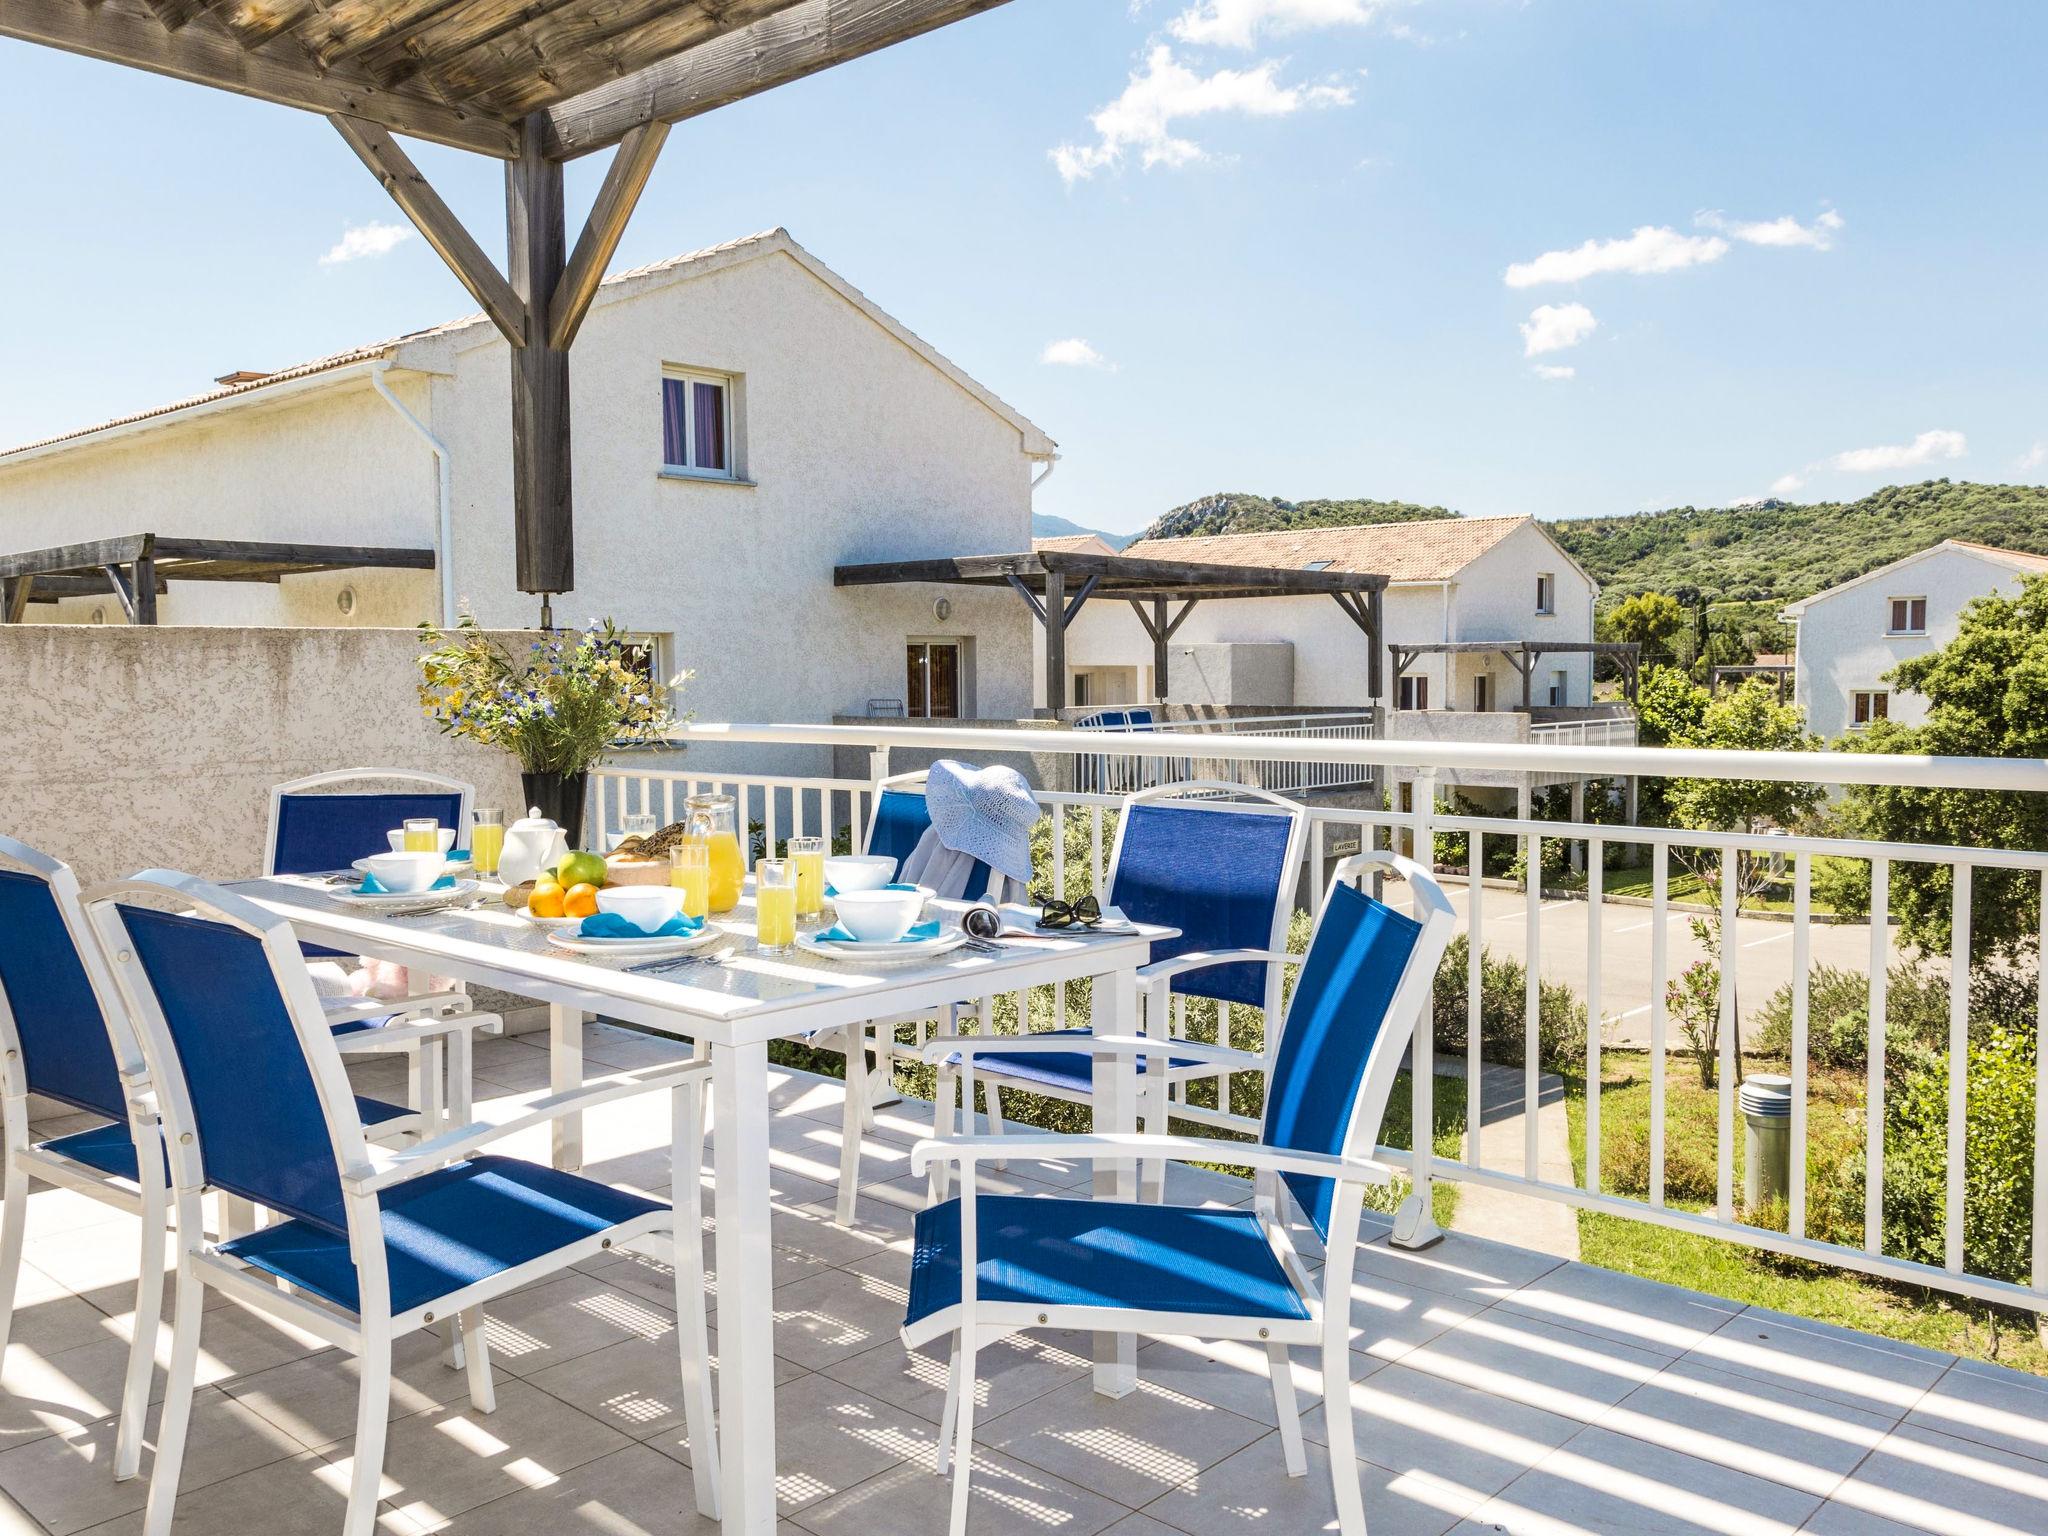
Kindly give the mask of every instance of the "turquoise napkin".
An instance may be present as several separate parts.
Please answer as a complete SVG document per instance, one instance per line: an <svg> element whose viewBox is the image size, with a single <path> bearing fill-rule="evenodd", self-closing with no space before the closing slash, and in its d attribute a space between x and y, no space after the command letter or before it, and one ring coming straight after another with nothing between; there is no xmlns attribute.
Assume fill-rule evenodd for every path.
<svg viewBox="0 0 2048 1536"><path fill-rule="evenodd" d="M583 918L579 935L586 938L650 938L694 935L702 929L704 920L678 914L650 934L615 913L600 912Z"/></svg>
<svg viewBox="0 0 2048 1536"><path fill-rule="evenodd" d="M917 889L916 884L890 883L873 889L900 892L910 892ZM827 883L824 888L824 893L827 898L835 898L840 894L833 885Z"/></svg>
<svg viewBox="0 0 2048 1536"><path fill-rule="evenodd" d="M897 942L911 942L929 940L939 936L943 928L938 920L930 920L913 925ZM842 925L836 925L820 933L819 938L824 941L858 943L862 941Z"/></svg>
<svg viewBox="0 0 2048 1536"><path fill-rule="evenodd" d="M361 895L397 894L389 891L387 887L372 874L364 871L361 883L354 894ZM428 890L433 891L452 889L457 883L452 875L442 875Z"/></svg>

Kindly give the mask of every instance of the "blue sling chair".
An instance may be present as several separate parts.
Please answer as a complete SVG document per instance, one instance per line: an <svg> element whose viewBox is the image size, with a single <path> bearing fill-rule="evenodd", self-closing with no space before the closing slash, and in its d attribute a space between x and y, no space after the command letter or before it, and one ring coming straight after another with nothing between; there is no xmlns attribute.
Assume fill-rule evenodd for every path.
<svg viewBox="0 0 2048 1536"><path fill-rule="evenodd" d="M821 1033L807 1041L813 1048L840 1051L846 1058L846 1090L842 1131L841 1165L835 1219L842 1226L853 1223L863 1134L873 1131L877 1093L889 1086L887 1079L871 1081L869 1054L874 1053L874 1071L886 1073L897 1058L920 1061L922 1039L906 1047L896 1041L897 1026L913 1022L924 1035L924 1020L908 1015ZM923 772L887 777L876 784L864 852L896 859L899 870L932 824L923 789ZM965 899L980 900L988 898L992 883L1001 879L978 860L968 878Z"/></svg>
<svg viewBox="0 0 2048 1536"><path fill-rule="evenodd" d="M1157 1158L1250 1165L1258 1174L1252 1207L1224 1209L1061 1197L977 1196L974 1168L1001 1153L1002 1137L926 1140L913 1153L914 1171L958 1166L960 1196L931 1205L917 1217L904 1341L909 1349L950 1334L954 1343L936 1470L953 1469L951 1536L967 1533L976 1350L1030 1327L1239 1340L1265 1344L1287 1472L1298 1477L1307 1471L1289 1361L1290 1345L1320 1348L1331 1471L1341 1536L1366 1536L1354 1448L1349 1369L1350 1289L1365 1185L1387 1183L1393 1170L1372 1160L1385 1107L1453 926L1454 911L1437 881L1409 859L1380 851L1347 859L1338 866L1276 1042L1257 1144L1179 1136L1098 1134L1033 1138L1034 1153L1088 1159ZM1093 1036L1087 1044L1091 1057L1223 1056L1212 1047L1145 1038ZM1324 1244L1327 1302L1296 1252L1289 1231L1289 1202ZM1396 872L1407 883L1415 915L1399 914L1353 885L1373 870ZM927 1046L929 1059L993 1047L985 1037L964 1037ZM1038 1035L1032 1044L1056 1051L1061 1042Z"/></svg>
<svg viewBox="0 0 2048 1536"><path fill-rule="evenodd" d="M1246 1133L1257 1132L1257 1120L1230 1112L1229 1070L1264 1070L1276 1042L1287 931L1306 840L1307 812L1300 802L1241 785L1195 780L1146 788L1123 799L1109 870L1105 905L1119 908L1129 920L1178 929L1179 937L1153 943L1151 963L1139 970L1143 1034L1172 1037L1186 998L1214 1000L1226 1022L1231 1004L1260 1007L1265 1025L1266 1050L1176 1055L1141 1063L1138 1080L1139 1123L1146 1131L1165 1131L1169 1116ZM1065 1052L1037 1045L1015 1051L985 1045L964 1060L939 1062L934 1129L944 1136L950 1123L957 1075L962 1114L972 1116L977 1077L987 1098L991 1134L1003 1134L1002 1091L1009 1088L1085 1104L1093 1101L1092 1063L1080 1029L1048 1032L1075 1041ZM1185 1085L1205 1077L1217 1083L1217 1108L1187 1103ZM1160 1193L1164 1165L1151 1163L1144 1174L1148 1195ZM1217 1044L1229 1046L1227 1026Z"/></svg>
<svg viewBox="0 0 2048 1536"><path fill-rule="evenodd" d="M123 1481L138 1473L144 1411L150 1386L164 1275L161 1257L168 1207L164 1155L153 1115L145 1109L148 1077L135 1033L89 931L75 875L66 865L14 839L0 840L0 1002L0 1093L0 1135L4 1135L5 1187L0 1209L0 1356L4 1356L23 1250L30 1180L75 1191L141 1217L136 1321L117 1432L113 1475ZM26 1098L32 1093L108 1123L37 1143L30 1140ZM353 1109L375 1136L406 1134L414 1118L402 1106L356 1098Z"/></svg>
<svg viewBox="0 0 2048 1536"><path fill-rule="evenodd" d="M576 1091L543 1097L500 1124L473 1124L388 1154L365 1145L338 1049L290 925L192 876L154 870L94 890L85 912L139 1040L168 1162L179 1236L170 1366L145 1517L145 1536L169 1536L192 1404L205 1287L358 1356L361 1386L344 1536L371 1536L377 1520L394 1338L454 1318L465 1339L470 1400L479 1413L494 1410L482 1309L496 1298L614 1247L649 1247L673 1263L685 1407L698 1510L716 1518L717 1471L702 1273L701 1100L709 1064L680 1064L593 1081ZM554 1120L658 1089L672 1094L675 1207L535 1163L483 1153L488 1145ZM199 1193L213 1186L276 1212L274 1225L216 1245L199 1234Z"/></svg>
<svg viewBox="0 0 2048 1536"><path fill-rule="evenodd" d="M387 832L401 827L407 818L430 817L456 832L456 848L466 848L473 790L467 783L406 770L357 768L315 775L275 786L271 791L264 868L271 875L319 874L348 868L356 859L385 849ZM403 1054L409 1066L409 1101L427 1135L441 1128L444 1115L458 1125L469 1121L472 1102L472 1035L479 1027L489 1032L501 1026L497 1015L475 1014L464 992L419 993L402 999L324 999L323 1005L345 1055ZM302 946L309 960L350 959L344 952L309 944Z"/></svg>

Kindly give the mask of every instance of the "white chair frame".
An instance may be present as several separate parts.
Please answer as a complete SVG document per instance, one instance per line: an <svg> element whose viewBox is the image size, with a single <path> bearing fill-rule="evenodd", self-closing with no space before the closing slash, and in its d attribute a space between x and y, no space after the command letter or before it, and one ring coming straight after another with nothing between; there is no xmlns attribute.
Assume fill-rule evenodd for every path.
<svg viewBox="0 0 2048 1536"><path fill-rule="evenodd" d="M503 1022L495 1015L474 1015L465 989L460 983L451 991L415 993L401 999L322 999L330 1024L389 1017L451 1021L448 1027L421 1032L391 1025L337 1037L337 1045L347 1057L402 1053L408 1062L408 1104L418 1118L407 1127L431 1138L449 1123L467 1124L473 1112L473 1034L501 1031ZM275 866L282 802L286 796L367 784L409 786L431 791L455 791L459 795L454 848L469 848L474 789L468 782L412 770L359 767L318 773L271 787L262 871L267 875ZM452 1022L467 1017L466 1025Z"/></svg>
<svg viewBox="0 0 2048 1536"><path fill-rule="evenodd" d="M138 1472L163 1294L162 1241L168 1218L168 1195L154 1112L147 1099L149 1080L141 1052L86 919L76 875L67 865L11 838L0 836L0 866L44 881L80 961L107 1028L115 1065L129 1111L127 1123L137 1151L138 1178L134 1184L30 1143L27 1075L20 1036L5 990L0 989L0 1156L4 1156L4 1202L0 1202L0 1359L5 1359L24 1249L30 1179L78 1192L141 1218L135 1320L119 1413L113 1468L116 1481L131 1480Z"/></svg>
<svg viewBox="0 0 2048 1536"><path fill-rule="evenodd" d="M1170 983L1176 975L1213 964L1263 962L1266 966L1264 998L1265 1047L1261 1053L1228 1048L1228 1007L1220 1002L1223 1052L1207 1051L1199 1065L1171 1068L1167 1060L1150 1062L1138 1082L1139 1127L1148 1133L1166 1131L1169 1116L1256 1134L1257 1122L1230 1112L1229 1078L1232 1070L1265 1070L1277 1043L1277 1029L1284 994L1284 963L1299 958L1286 953L1287 933L1308 838L1308 809L1299 802L1265 790L1211 779L1152 785L1124 797L1101 895L1114 890L1130 819L1129 810L1144 804L1189 798L1228 795L1232 803L1191 798L1187 808L1225 814L1283 814L1292 820L1265 948L1192 953L1139 968L1140 1034L1161 1039L1171 1037L1174 1008ZM942 1058L935 1087L934 1136L950 1136L956 1100L964 1123L972 1123L976 1082L979 1080L988 1105L988 1123L991 1136L1005 1134L1000 1073L975 1068L971 1054L956 1068ZM1218 1085L1218 1109L1212 1110L1185 1103L1185 1084L1202 1079L1213 1079ZM1018 1085L1021 1091L1076 1103L1092 1103L1089 1091L1032 1082ZM1142 1183L1148 1199L1163 1193L1164 1164L1147 1162ZM1263 802L1264 809L1247 809L1243 801ZM986 1031L992 1026L985 1008L981 1027ZM1006 1159L992 1159L1001 1168Z"/></svg>
<svg viewBox="0 0 2048 1536"><path fill-rule="evenodd" d="M1239 1340L1265 1345L1288 1476L1307 1472L1288 1351L1294 1344L1319 1348L1325 1388L1324 1404L1330 1463L1341 1536L1367 1536L1357 1471L1351 1394L1349 1278L1353 1272L1366 1185L1385 1185L1400 1171L1375 1160L1378 1133L1396 1076L1408 1057L1412 1031L1427 1017L1435 973L1456 922L1455 911L1438 882L1419 863L1381 850L1344 859L1330 884L1355 883L1374 871L1396 873L1408 883L1423 931L1403 970L1359 1086L1342 1156L1305 1153L1260 1144L1142 1133L1032 1137L1033 1155L1083 1159L1149 1158L1249 1165L1257 1171L1254 1203L1270 1247L1310 1315L1298 1321L1101 1307L1001 1304L977 1299L976 1167L1004 1154L1002 1136L922 1141L913 1152L913 1172L933 1175L935 1200L941 1167L959 1168L961 1300L903 1329L907 1349L952 1333L954 1342L936 1457L938 1474L953 1470L950 1536L966 1536L973 1430L976 1351L1030 1327ZM1289 1172L1336 1180L1321 1274L1340 1277L1336 1295L1328 1301L1295 1248L1285 1215L1292 1203L1277 1175ZM1097 1057L1179 1054L1218 1058L1242 1053L1142 1036L1094 1036L1087 1049ZM962 1036L931 1041L925 1059L1016 1047L1013 1037ZM1075 1049L1074 1041L1041 1037L1047 1049Z"/></svg>
<svg viewBox="0 0 2048 1536"><path fill-rule="evenodd" d="M461 1327L471 1403L480 1413L495 1411L482 1308L494 1299L618 1245L649 1250L673 1265L687 1430L698 1510L718 1518L718 1465L703 1276L701 1168L708 1062L698 1061L589 1081L580 1089L538 1099L506 1122L470 1124L394 1153L379 1153L366 1144L353 1112L353 1091L290 924L193 876L155 869L97 888L85 897L86 912L151 1069L150 1105L169 1151L179 1233L172 1352L145 1520L145 1536L169 1536L194 1393L204 1287L213 1287L252 1309L357 1355L361 1382L344 1536L371 1536L377 1523L394 1338L451 1319ZM198 1201L203 1187L196 1121L167 1023L129 940L117 905L133 901L171 904L260 940L319 1095L340 1179L362 1307L353 1315L282 1285L199 1238ZM560 1118L660 1088L671 1091L675 1203L405 1312L392 1312L378 1194L471 1156L487 1145Z"/></svg>

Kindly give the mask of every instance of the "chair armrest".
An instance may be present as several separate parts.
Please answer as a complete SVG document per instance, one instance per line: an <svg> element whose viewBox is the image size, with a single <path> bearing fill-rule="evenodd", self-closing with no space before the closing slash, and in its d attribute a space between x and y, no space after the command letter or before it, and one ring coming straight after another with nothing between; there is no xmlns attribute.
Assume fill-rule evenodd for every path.
<svg viewBox="0 0 2048 1536"><path fill-rule="evenodd" d="M500 1016L493 1013L457 1013L391 1024L336 1037L335 1044L342 1054L390 1051L421 1040L489 1028L501 1024Z"/></svg>
<svg viewBox="0 0 2048 1536"><path fill-rule="evenodd" d="M354 1018L431 1013L437 1017L453 1011L466 1011L471 1001L467 994L459 992L437 992L411 995L400 998L352 997L323 999L323 1012L331 1023L347 1022Z"/></svg>
<svg viewBox="0 0 2048 1536"><path fill-rule="evenodd" d="M1222 951L1187 953L1140 967L1137 972L1140 982L1148 982L1171 978L1187 971L1225 964L1250 963L1301 962L1306 956L1284 951L1257 949L1235 949Z"/></svg>
<svg viewBox="0 0 2048 1536"><path fill-rule="evenodd" d="M570 1114L589 1110L642 1093L683 1088L708 1078L711 1068L707 1061L672 1064L640 1073L616 1075L587 1082L581 1088L536 1099L513 1118L500 1123L476 1122L372 1160L371 1165L344 1171L341 1182L350 1193L373 1194L465 1158L485 1146Z"/></svg>
<svg viewBox="0 0 2048 1536"><path fill-rule="evenodd" d="M956 1052L970 1058L983 1053L1071 1053L1124 1056L1169 1055L1235 1069L1250 1069L1264 1066L1263 1056L1216 1045L1172 1038L1110 1035L1041 1033L1012 1035L935 1036L923 1046L922 1060L935 1065Z"/></svg>
<svg viewBox="0 0 2048 1536"><path fill-rule="evenodd" d="M912 1151L912 1174L921 1176L934 1160L968 1167L986 1160L1013 1158L1162 1158L1178 1161L1220 1162L1357 1183L1386 1184L1398 1171L1381 1163L1212 1138L1134 1133L1099 1133L1095 1134L1016 1137L989 1136L921 1140Z"/></svg>

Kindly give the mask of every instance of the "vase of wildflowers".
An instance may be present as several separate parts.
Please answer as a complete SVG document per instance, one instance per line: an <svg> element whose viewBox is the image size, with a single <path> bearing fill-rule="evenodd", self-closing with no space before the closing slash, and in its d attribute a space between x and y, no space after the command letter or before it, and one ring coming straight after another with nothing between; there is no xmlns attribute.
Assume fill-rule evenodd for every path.
<svg viewBox="0 0 2048 1536"><path fill-rule="evenodd" d="M663 681L651 675L639 647L607 620L594 620L582 630L541 632L520 654L487 635L472 616L464 615L453 633L422 624L419 699L424 712L448 735L470 739L508 751L520 760L525 800L562 827L572 848L580 844L587 773L619 745L660 741L673 722L669 695L686 677Z"/></svg>

